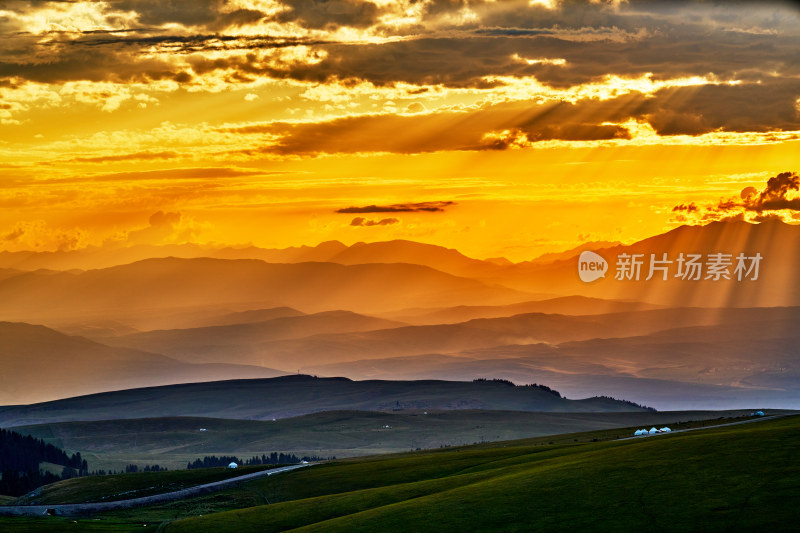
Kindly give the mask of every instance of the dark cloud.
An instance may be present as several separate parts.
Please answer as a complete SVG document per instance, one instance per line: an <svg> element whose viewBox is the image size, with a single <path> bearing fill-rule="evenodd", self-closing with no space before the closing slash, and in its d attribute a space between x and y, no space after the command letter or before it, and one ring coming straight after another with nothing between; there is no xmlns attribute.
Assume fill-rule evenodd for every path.
<svg viewBox="0 0 800 533"><path fill-rule="evenodd" d="M205 25L216 21L220 13L221 8L226 4L225 0L112 0L108 3L112 9L116 10L137 12L140 23L148 25L161 25L169 23L176 23L186 25Z"/></svg>
<svg viewBox="0 0 800 533"><path fill-rule="evenodd" d="M771 214L758 215L750 219L754 222L776 222L774 221L783 222L784 220L782 217L773 213L769 213Z"/></svg>
<svg viewBox="0 0 800 533"><path fill-rule="evenodd" d="M248 83L262 77L320 83L334 80L346 84L363 80L390 87L400 83L486 89L502 85L504 81L487 77L532 77L554 88L604 80L606 76L638 77L651 73L654 80L701 75L722 84L662 89L651 97L636 93L602 102L590 98L578 103L513 105L513 112L498 106L465 113L447 112L428 114L417 104L414 117L361 116L314 124L272 124L266 129L282 138L277 145L264 150L280 153L321 153L385 151L403 153L426 151L504 149L544 140L604 140L629 137L627 130L616 124L632 118L649 123L661 135L696 135L716 131L751 132L800 130L800 24L794 2L707 2L630 0L613 9L603 2L565 0L554 10L522 0L503 1L430 0L424 4L423 23L402 31L380 26L380 17L388 9L366 0L281 0L286 9L273 17L315 29L373 26L374 31L407 38L379 42L341 43L277 35L239 37L224 29L258 22L267 15L255 9L235 9L225 0L108 0L106 12L114 24L114 13L135 11L140 28L121 27L119 31L93 31L79 35L56 31L46 37L25 34L15 17L0 17L0 32L7 38L0 42L0 87L13 87L28 81L55 83L82 80L126 83L171 80L186 84L215 71L231 83ZM306 46L317 61L271 61L268 50L299 45ZM44 2L9 0L3 8L23 14ZM458 14L466 7L476 16L466 23ZM564 59L563 65L525 59Z"/></svg>
<svg viewBox="0 0 800 533"><path fill-rule="evenodd" d="M800 210L800 197L788 198L789 192L797 192L800 188L800 176L792 172L783 172L769 179L764 190L757 194L749 194L743 198L744 205L748 210L760 212L767 210L791 209L796 211Z"/></svg>
<svg viewBox="0 0 800 533"><path fill-rule="evenodd" d="M208 26L213 29L223 29L231 27L238 27L257 23L266 18L267 14L258 10L248 9L239 9L220 15L213 24Z"/></svg>
<svg viewBox="0 0 800 533"><path fill-rule="evenodd" d="M724 212L738 210L756 212L760 214L766 211L789 210L800 211L800 196L790 194L800 192L800 176L793 172L784 172L769 178L764 189L760 191L753 187L748 187L742 190L738 198L732 198L720 201L712 210Z"/></svg>
<svg viewBox="0 0 800 533"><path fill-rule="evenodd" d="M796 107L800 89L800 83L796 80L772 80L766 83L735 85L711 85L665 89L658 92L655 98L646 101L637 109L636 116L647 120L660 135L670 135L682 134L695 135L720 130L738 132L763 132L780 130L789 131L800 129L800 115Z"/></svg>
<svg viewBox="0 0 800 533"><path fill-rule="evenodd" d="M350 226L363 227L380 226L391 225L399 223L399 219L395 218L386 218L378 220L365 219L364 217L356 217L351 221Z"/></svg>
<svg viewBox="0 0 800 533"><path fill-rule="evenodd" d="M277 137L277 141L261 150L267 153L293 154L346 153L373 152L416 153L455 150L492 150L510 148L516 144L552 140L604 140L629 137L628 131L622 126L602 124L609 121L618 122L631 116L625 112L625 105L636 105L637 99L632 102L624 102L617 106L596 102L573 104L565 102L552 102L545 104L533 104L529 102L504 103L470 111L445 111L431 114L397 115L391 114L354 116L316 123L275 123L234 128L228 128L222 131L246 134L267 134Z"/></svg>
<svg viewBox="0 0 800 533"><path fill-rule="evenodd" d="M432 201L428 202L408 203L377 206L379 205L372 205L360 207L350 207L337 210L336 213L344 213L348 214L359 213L388 213L411 212L442 212L447 208L457 204L452 201ZM394 220L392 219L383 219L386 220Z"/></svg>
<svg viewBox="0 0 800 533"><path fill-rule="evenodd" d="M699 210L698 206L693 202L687 204L681 204L673 207L672 212L680 212L693 213Z"/></svg>
<svg viewBox="0 0 800 533"><path fill-rule="evenodd" d="M685 76L715 76L723 80L738 79L780 89L774 82L790 84L791 76L800 76L800 33L796 28L797 9L785 2L734 3L626 1L617 9L586 1L563 1L558 9L549 9L521 0L500 2L437 0L425 3L426 14L435 19L413 29L412 38L380 43L310 43L323 59L315 64L301 63L274 65L257 55L219 57L196 62L199 69L234 69L243 81L262 76L317 82L329 80L365 80L384 86L400 82L441 84L452 87L486 87L485 76L532 76L552 86L563 87L599 80L608 75L639 76L652 72L655 79ZM298 39L275 36L242 39L222 33L197 36L197 32L165 36L154 30L148 35L65 36L43 53L36 36L19 37L28 41L0 46L4 60L0 65L0 75L37 81L167 79L187 75L181 67L140 57L141 48L155 44L174 47L169 50L198 52L234 48L260 49L299 44ZM109 11L136 11L140 23L154 29L169 23L221 32L227 27L257 22L266 15L258 10L239 9L230 12L226 0L110 0ZM292 21L316 29L342 25L360 27L376 24L383 8L365 0L283 0L286 10L275 16L281 21ZM689 114L664 118L663 131L699 131L707 126ZM459 23L455 32L436 25L439 16L456 21L458 11L468 6L478 16L473 24ZM518 58L564 58L564 65L522 62ZM11 8L23 12L35 4L28 2L10 2ZM712 97L736 97L742 89L733 87L727 94L715 93ZM785 107L770 109L774 116L785 112ZM79 50L89 44L104 51Z"/></svg>
<svg viewBox="0 0 800 533"><path fill-rule="evenodd" d="M282 4L288 8L273 18L280 22L295 22L307 28L322 29L334 29L340 26L345 26L361 28L371 26L376 23L382 11L377 5L371 2L362 0L282 0Z"/></svg>
<svg viewBox="0 0 800 533"><path fill-rule="evenodd" d="M649 123L660 135L696 135L719 131L746 132L800 131L800 115L795 108L797 96L790 81L742 86L694 86L664 89L651 96L636 92L608 100L585 99L574 103L559 101L545 103L509 102L465 110L448 110L410 115L381 114L352 116L316 123L273 123L223 129L223 131L244 134L267 134L277 139L261 150L266 153L299 154L377 152L414 153L452 150L486 150L524 147L536 142L553 140L576 141L627 139L631 134L622 124L630 120Z"/></svg>
<svg viewBox="0 0 800 533"><path fill-rule="evenodd" d="M266 17L266 13L251 9L238 9L231 11L226 10L228 4L227 0L111 0L108 4L111 11L132 11L138 14L139 23L149 26L161 26L167 24L180 24L186 26L201 26L213 30L219 30L256 23Z"/></svg>
<svg viewBox="0 0 800 533"><path fill-rule="evenodd" d="M759 190L754 187L745 187L737 197L721 200L717 205L704 208L702 220L716 220L724 218L738 217L743 219L746 212L754 212L758 214L752 220L759 221L765 221L784 218L774 211L788 210L800 213L800 187L800 176L793 172L784 172L769 178L763 190ZM671 211L678 212L695 213L699 211L695 203L676 205Z"/></svg>

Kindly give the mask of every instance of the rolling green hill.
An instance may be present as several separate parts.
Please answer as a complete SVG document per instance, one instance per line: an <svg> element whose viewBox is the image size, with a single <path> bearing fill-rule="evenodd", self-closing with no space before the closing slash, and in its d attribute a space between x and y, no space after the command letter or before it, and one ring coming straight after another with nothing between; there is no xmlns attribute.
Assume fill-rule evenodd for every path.
<svg viewBox="0 0 800 533"><path fill-rule="evenodd" d="M338 461L254 481L217 493L151 507L108 513L85 519L59 518L0 518L3 531L135 531L147 524L174 533L273 531L377 532L410 531L633 531L638 529L680 531L795 531L800 512L795 503L800 480L800 415L727 426L627 440L608 440L620 431L606 431ZM64 492L52 491L53 501L63 501Z"/></svg>
<svg viewBox="0 0 800 533"><path fill-rule="evenodd" d="M241 466L237 469L213 468L159 472L144 472L74 478L57 482L43 487L32 494L18 498L13 504L17 505L48 505L66 502L71 503L114 501L131 499L174 491L198 485L222 480L271 468L268 466Z"/></svg>
<svg viewBox="0 0 800 533"><path fill-rule="evenodd" d="M800 417L634 440L549 447L513 443L326 465L251 484L285 502L168 523L167 532L244 531L284 531L300 527L302 531L349 532L374 531L548 531L569 529L587 531L631 531L639 529L710 531L795 531L800 512L795 504L800 478L800 466L795 459L800 449Z"/></svg>

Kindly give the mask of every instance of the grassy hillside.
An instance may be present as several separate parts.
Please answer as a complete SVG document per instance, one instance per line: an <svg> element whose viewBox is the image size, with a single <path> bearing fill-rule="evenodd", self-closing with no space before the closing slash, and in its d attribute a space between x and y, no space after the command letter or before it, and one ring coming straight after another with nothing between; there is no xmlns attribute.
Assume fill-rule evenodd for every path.
<svg viewBox="0 0 800 533"><path fill-rule="evenodd" d="M627 403L601 398L568 400L537 387L515 387L508 384L491 382L480 383L449 381L354 381L344 378L319 378L303 375L293 375L269 379L234 380L143 388L103 393L32 405L0 407L0 426L17 426L46 422L175 416L199 416L238 419L255 419L268 420L330 410L355 410L388 411L403 409L476 409L556 412L592 412L637 411L643 410Z"/></svg>
<svg viewBox="0 0 800 533"><path fill-rule="evenodd" d="M185 467L186 462L205 455L235 455L249 457L273 451L327 457L343 457L406 451L418 448L427 449L476 443L624 427L672 424L677 421L697 421L738 416L749 412L702 412L554 413L533 413L509 411L466 411L397 413L340 411L320 413L274 421L254 421L183 417L59 423L19 427L15 429L71 451L80 451L94 469L120 469L129 463L158 464L172 469Z"/></svg>
<svg viewBox="0 0 800 533"><path fill-rule="evenodd" d="M63 503L80 503L124 500L175 491L194 486L222 480L271 468L271 466L242 466L236 469L213 468L159 472L146 472L76 478L60 481L46 486L16 500L15 505L47 505Z"/></svg>
<svg viewBox="0 0 800 533"><path fill-rule="evenodd" d="M794 531L800 513L795 504L800 474L800 465L794 459L800 451L800 416L772 421L634 440L548 447L509 443L502 447L475 447L443 452L320 466L278 478L253 483L287 501L280 503L172 522L165 531L283 531L299 527L303 531L519 531L572 529L598 531L631 531L638 528L705 531Z"/></svg>
<svg viewBox="0 0 800 533"><path fill-rule="evenodd" d="M616 430L339 461L249 482L231 490L149 508L114 512L87 519L0 519L3 531L140 531L145 524L168 532L285 531L525 531L630 531L638 529L688 531L795 531L800 511L794 503L800 482L800 466L795 459L800 451L800 415L732 426L619 441L608 440Z"/></svg>

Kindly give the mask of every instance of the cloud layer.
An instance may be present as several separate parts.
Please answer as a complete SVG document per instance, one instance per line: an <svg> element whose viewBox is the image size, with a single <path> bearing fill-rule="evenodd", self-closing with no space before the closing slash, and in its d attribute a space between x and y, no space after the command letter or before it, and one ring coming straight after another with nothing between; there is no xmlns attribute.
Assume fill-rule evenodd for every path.
<svg viewBox="0 0 800 533"><path fill-rule="evenodd" d="M452 201L431 201L427 202L409 203L386 205L371 205L358 207L354 206L338 209L336 213L390 213L413 212L442 212L449 207L456 204Z"/></svg>
<svg viewBox="0 0 800 533"><path fill-rule="evenodd" d="M684 222L689 221L689 216L698 217L702 221L726 219L749 220L756 222L771 220L783 220L788 221L797 219L800 212L800 176L795 172L786 171L769 178L764 188L760 190L752 186L745 187L739 195L721 200L717 203L701 208L694 203L676 205L671 211L678 213L679 221Z"/></svg>
<svg viewBox="0 0 800 533"><path fill-rule="evenodd" d="M267 151L278 155L382 151L408 153L431 151L518 148L544 141L631 140L632 132L620 124L631 120L646 124L660 136L699 135L715 132L771 132L800 130L800 9L792 2L598 2L571 0L546 3L431 0L386 3L363 0L191 0L112 0L103 3L11 0L0 13L0 30L7 38L0 43L0 87L7 87L9 102L0 115L9 124L19 120L30 107L18 90L32 84L59 85L74 83L112 84L93 94L110 112L126 101L142 104L157 91L217 91L268 83L290 83L311 88L368 86L395 93L403 102L387 101L380 113L368 110L317 113L310 107L303 122L271 120L265 128L275 140ZM433 95L458 95L472 105L457 107L432 104ZM656 90L643 89L629 80L647 80ZM140 94L132 94L130 86L138 84Z"/></svg>

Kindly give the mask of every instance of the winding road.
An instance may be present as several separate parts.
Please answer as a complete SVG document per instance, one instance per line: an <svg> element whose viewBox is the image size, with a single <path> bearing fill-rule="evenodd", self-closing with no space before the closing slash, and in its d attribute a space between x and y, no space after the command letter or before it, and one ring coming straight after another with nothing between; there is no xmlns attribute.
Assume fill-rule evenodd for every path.
<svg viewBox="0 0 800 533"><path fill-rule="evenodd" d="M70 516L84 516L99 512L131 508L173 501L221 490L229 486L254 479L273 475L311 466L314 463L308 463L265 470L228 479L204 484L171 492L132 499L108 502L73 504L50 505L10 506L0 506L0 516L42 516L47 515Z"/></svg>

